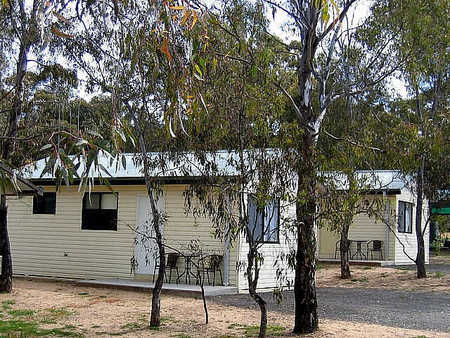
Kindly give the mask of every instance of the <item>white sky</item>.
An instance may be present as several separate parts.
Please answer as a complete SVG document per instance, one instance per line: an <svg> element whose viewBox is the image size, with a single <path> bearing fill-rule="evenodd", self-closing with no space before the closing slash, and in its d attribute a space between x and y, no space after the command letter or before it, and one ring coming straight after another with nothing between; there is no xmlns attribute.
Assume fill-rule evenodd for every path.
<svg viewBox="0 0 450 338"><path fill-rule="evenodd" d="M280 37L287 42L292 39L292 32L289 32L286 24L288 21L288 17L285 13L278 9L275 13L275 15L273 19L271 9L267 14L270 21L269 29L271 33ZM359 23L370 15L370 6L373 0L358 0L353 6L348 14L349 18L354 17L354 23L355 25ZM407 97L407 90L403 81L397 78L392 77L390 81L390 90L399 97ZM82 82L86 81L86 76L79 71L78 75L81 81L78 91L78 96L81 90L82 95L81 96L88 100L95 96L95 93L87 93ZM36 66L30 62L28 66L30 70ZM213 4L213 0L206 0L206 3ZM330 22L333 18L333 14L331 14ZM64 60L57 60L63 64Z"/></svg>

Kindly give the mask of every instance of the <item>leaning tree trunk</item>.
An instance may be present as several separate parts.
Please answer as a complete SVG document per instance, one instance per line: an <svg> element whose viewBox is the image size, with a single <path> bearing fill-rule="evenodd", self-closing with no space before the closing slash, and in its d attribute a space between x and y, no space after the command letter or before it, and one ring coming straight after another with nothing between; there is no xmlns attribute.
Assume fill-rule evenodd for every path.
<svg viewBox="0 0 450 338"><path fill-rule="evenodd" d="M423 174L424 166L422 161L421 168L418 170L416 183L417 185L417 197L416 216L415 214L416 221L416 225L415 229L416 231L417 245L418 249L416 259L417 274L417 278L426 278L425 259L425 250L423 234L422 229L422 220L423 198Z"/></svg>
<svg viewBox="0 0 450 338"><path fill-rule="evenodd" d="M12 273L13 275L12 266L12 260L11 256L9 239L7 225L7 212L6 197L2 194L0 205L0 227L1 249L0 247L2 258L1 262L2 264L0 282L0 292L8 292L8 293L12 291Z"/></svg>
<svg viewBox="0 0 450 338"><path fill-rule="evenodd" d="M316 294L315 277L316 266L315 265L316 241L314 228L315 224L316 201L315 199L316 177L313 155L313 135L306 135L303 142L302 157L302 162L300 167L297 171L298 179L298 187L296 205L297 243L295 265L295 278L294 282L295 304L295 320L293 332L297 334L314 332L318 327L317 302Z"/></svg>
<svg viewBox="0 0 450 338"><path fill-rule="evenodd" d="M153 217L153 229L155 232L156 242L158 247L159 263L158 277L155 283L152 293L152 300L150 322L150 327L159 327L161 322L160 314L161 310L161 292L164 281L165 267L166 262L165 257L165 248L162 234L160 226L164 221L164 218L158 209L157 203L158 199L156 190L152 183L152 178L150 175L150 168L147 156L148 156L143 131L140 125L140 118L137 117L135 112L127 101L124 101L133 119L138 134L139 148L143 158L144 176L147 192Z"/></svg>
<svg viewBox="0 0 450 338"><path fill-rule="evenodd" d="M341 275L341 279L347 279L351 278L350 266L349 261L350 257L349 256L349 249L350 243L348 239L349 226L346 224L345 226L344 224L341 232L340 243L340 257Z"/></svg>
<svg viewBox="0 0 450 338"><path fill-rule="evenodd" d="M158 225L155 229L157 241L159 252L159 266L158 277L155 283L152 293L152 304L150 322L150 327L159 327L161 322L160 314L161 310L161 304L160 306L161 297L160 297L163 284L164 280L165 268L165 248L162 241L162 235Z"/></svg>
<svg viewBox="0 0 450 338"><path fill-rule="evenodd" d="M259 270L258 265L256 261L257 257L257 253L255 249L251 248L252 244L249 244L250 248L248 253L247 278L249 289L249 293L252 298L258 305L260 309L260 323L259 338L263 338L266 337L267 325L267 312L266 301L256 292L259 275ZM252 268L255 264L255 269ZM253 271L255 275L253 276Z"/></svg>

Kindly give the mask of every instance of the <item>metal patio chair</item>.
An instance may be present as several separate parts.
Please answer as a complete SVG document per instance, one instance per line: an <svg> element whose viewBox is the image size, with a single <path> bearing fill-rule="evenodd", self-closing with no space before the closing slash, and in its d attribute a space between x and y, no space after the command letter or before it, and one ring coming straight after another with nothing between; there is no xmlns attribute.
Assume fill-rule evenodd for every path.
<svg viewBox="0 0 450 338"><path fill-rule="evenodd" d="M383 241L379 240L372 240L367 242L367 258L369 254L370 251L371 260L373 260L373 252L378 252L380 257L380 260L383 260Z"/></svg>

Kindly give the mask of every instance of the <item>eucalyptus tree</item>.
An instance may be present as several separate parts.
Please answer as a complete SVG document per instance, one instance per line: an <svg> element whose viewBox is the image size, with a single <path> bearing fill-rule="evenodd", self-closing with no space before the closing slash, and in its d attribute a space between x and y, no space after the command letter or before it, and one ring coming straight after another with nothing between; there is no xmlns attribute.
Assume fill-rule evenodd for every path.
<svg viewBox="0 0 450 338"><path fill-rule="evenodd" d="M398 135L410 137L406 143L399 142L401 150L394 146L393 150L400 155L398 164L407 178L413 178L414 183L410 187L416 199L415 228L418 249L415 261L417 268L417 278L426 278L424 234L429 224L429 216L423 225L422 218L428 211L424 204L424 198L434 200L438 192L448 190L448 144L444 141L448 128L448 84L449 80L448 39L448 2L421 0L412 2L399 2L394 4L386 1L380 1L375 4L373 9L376 32L373 36L382 36L388 32L396 31L401 38L395 45L396 49L395 57L408 59L401 71L401 78L405 81L408 91L408 98L393 103L393 114L398 120L401 128L396 128Z"/></svg>
<svg viewBox="0 0 450 338"><path fill-rule="evenodd" d="M55 1L51 2L42 0L23 1L19 0L6 0L1 2L0 9L0 100L1 112L0 121L2 125L1 146L1 163L16 169L31 162L37 154L39 149L53 139L66 128L57 127L49 121L55 121L54 116L49 116L43 111L42 106L54 103L42 93L52 87L58 86L67 88L67 92L77 84L72 73L57 63L53 53L56 47L54 38L59 32L55 25L61 13L67 5L68 1ZM0 236L1 241L2 271L0 282L0 290L10 292L12 287L12 264L7 227L7 209L6 198L2 191L0 210L2 214ZM79 139L78 135L66 131L66 137L72 145ZM58 97L58 102L63 97L62 93ZM9 175L2 177L8 179Z"/></svg>
<svg viewBox="0 0 450 338"><path fill-rule="evenodd" d="M79 68L79 76L85 77L87 90L94 93L101 92L111 99L112 129L117 137L113 140L119 148L132 145L132 149L135 154L134 161L142 165L152 217L150 226L140 231L151 231L155 234L147 236L155 240L158 248L159 266L158 277L152 292L151 326L160 326L160 294L163 283L165 267L165 247L161 229L166 220L166 215L157 206L162 193L160 182L155 176L167 174L169 160L177 161L172 157L174 146L166 136L160 144L159 150L166 150L154 158L149 152L152 147L151 126L165 127L168 135L175 136L183 127L182 121L189 104L189 80L193 71L190 62L193 47L189 35L198 20L196 9L173 2L161 1L145 2L141 1L117 2L112 3L108 1L84 2L78 1L71 11L70 37L65 40L65 54L74 68Z"/></svg>
<svg viewBox="0 0 450 338"><path fill-rule="evenodd" d="M297 245L295 255L295 271L296 275L294 283L295 299L295 314L294 333L314 332L318 328L317 305L315 282L315 258L316 248L315 225L317 218L317 205L318 201L317 176L320 166L320 158L317 151L317 142L323 133L322 124L328 113L330 104L339 98L361 93L378 82L374 78L363 76L355 77L350 87L339 86L339 76L333 77L332 74L340 56L336 54L336 49L345 47L348 43L343 32L355 28L345 25L348 13L355 6L356 0L334 1L276 1L265 0L260 1L274 12L282 12L286 18L286 24L293 40L290 44L284 46L284 51L289 52L292 58L291 65L296 75L296 81L289 89L274 81L275 86L286 95L291 104L294 115L284 132L287 141L284 147L291 156L291 165L297 175L296 214L295 226L297 238ZM364 75L374 75L379 71L380 79L385 77L390 73L380 72L389 50L389 45L378 45L373 50L368 43L359 47L366 52L367 58L363 59ZM390 35L386 38L396 38Z"/></svg>
<svg viewBox="0 0 450 338"><path fill-rule="evenodd" d="M267 326L267 311L266 302L257 291L265 254L263 249L269 242L278 239L277 223L287 209L286 192L293 186L289 178L289 169L278 151L271 148L275 145L279 128L279 118L285 104L282 95L273 95L270 79L276 73L284 73L288 79L290 74L283 69L283 59L269 49L277 45L276 41L265 33L268 23L261 6L243 1L231 1L219 11L211 12L207 49L194 54L193 61L201 67L198 73L202 80L196 88L200 108L191 114L186 124L188 148L197 160L201 174L199 181L192 185L187 195L187 205L194 213L209 217L213 221L214 235L228 243L244 238L239 245L247 251L246 259L239 262L238 269L246 277L249 293L261 311L259 337L265 337ZM264 74L258 69L268 69ZM281 228L284 220L280 221Z"/></svg>

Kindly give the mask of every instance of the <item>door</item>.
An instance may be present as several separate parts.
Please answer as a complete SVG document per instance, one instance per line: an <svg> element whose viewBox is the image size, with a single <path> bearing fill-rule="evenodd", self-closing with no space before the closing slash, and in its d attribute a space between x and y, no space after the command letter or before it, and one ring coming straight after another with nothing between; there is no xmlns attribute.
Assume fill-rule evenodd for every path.
<svg viewBox="0 0 450 338"><path fill-rule="evenodd" d="M143 196L137 196L137 211L136 220L137 222L136 227L137 231L136 234L135 257L136 263L135 270L135 274L146 275L152 275L154 271L155 261L158 253L158 249L155 240L150 238L154 236L154 230L152 224L153 217L148 196L141 195ZM158 209L163 212L164 209L164 201L161 195L158 202ZM163 229L161 226L161 231L163 234Z"/></svg>

